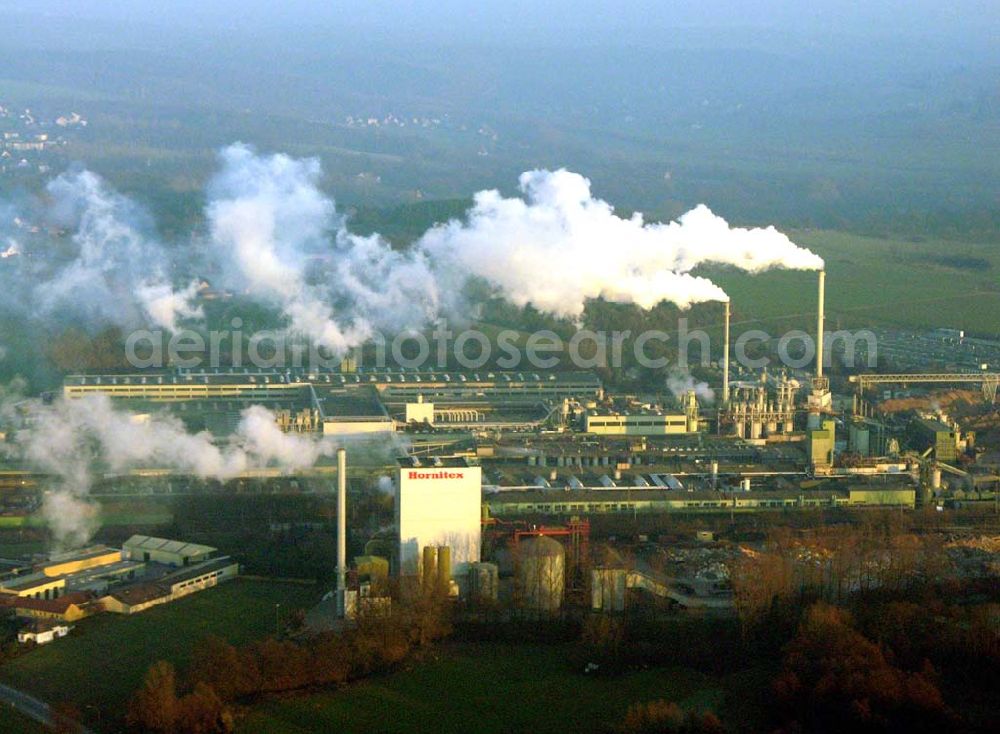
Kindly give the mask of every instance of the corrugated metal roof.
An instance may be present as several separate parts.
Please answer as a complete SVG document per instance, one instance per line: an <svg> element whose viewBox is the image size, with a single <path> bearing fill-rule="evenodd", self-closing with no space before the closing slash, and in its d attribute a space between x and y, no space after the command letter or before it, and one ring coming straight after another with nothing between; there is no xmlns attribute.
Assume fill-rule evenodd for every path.
<svg viewBox="0 0 1000 734"><path fill-rule="evenodd" d="M196 556L205 555L215 552L216 548L204 545L137 534L132 536L125 542L124 547L130 550L154 552L152 551L166 552L184 556Z"/></svg>

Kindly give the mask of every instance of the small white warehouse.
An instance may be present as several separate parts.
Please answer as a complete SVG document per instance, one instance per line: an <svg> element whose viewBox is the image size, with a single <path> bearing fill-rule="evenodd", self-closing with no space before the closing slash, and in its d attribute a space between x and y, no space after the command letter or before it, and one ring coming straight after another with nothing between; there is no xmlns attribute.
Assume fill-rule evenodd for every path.
<svg viewBox="0 0 1000 734"><path fill-rule="evenodd" d="M401 459L396 480L396 522L399 533L399 571L401 575L419 574L422 549L427 546L449 546L452 550L452 569L455 576L467 572L468 564L480 561L481 533L481 467L472 465L463 457L422 459L410 458Z"/></svg>

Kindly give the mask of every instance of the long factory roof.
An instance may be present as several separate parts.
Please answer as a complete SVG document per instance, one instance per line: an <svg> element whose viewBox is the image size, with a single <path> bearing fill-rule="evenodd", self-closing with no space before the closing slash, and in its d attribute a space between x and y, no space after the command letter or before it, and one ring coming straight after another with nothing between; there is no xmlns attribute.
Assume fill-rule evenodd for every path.
<svg viewBox="0 0 1000 734"><path fill-rule="evenodd" d="M589 487L576 489L553 489L549 490L529 488L523 490L492 493L483 496L486 504L525 503L606 502L652 501L713 501L730 500L734 497L761 499L796 499L800 496L847 496L847 490L840 488L825 488L821 490L776 490L764 492L723 492L708 490L685 491L662 488L600 488Z"/></svg>
<svg viewBox="0 0 1000 734"><path fill-rule="evenodd" d="M209 554L217 550L213 547L192 543L136 534L132 536L123 544L129 550L137 550L153 552L164 552L188 557Z"/></svg>
<svg viewBox="0 0 1000 734"><path fill-rule="evenodd" d="M234 368L214 370L180 370L87 374L67 375L64 385L75 386L119 385L181 385L199 382L203 384L227 384L292 385L310 383L341 385L369 384L386 385L414 385L422 383L489 385L522 384L528 385L561 384L579 384L596 388L602 386L597 374L585 371L544 371L540 372L488 371L469 372L384 370L349 372L310 370L275 370Z"/></svg>

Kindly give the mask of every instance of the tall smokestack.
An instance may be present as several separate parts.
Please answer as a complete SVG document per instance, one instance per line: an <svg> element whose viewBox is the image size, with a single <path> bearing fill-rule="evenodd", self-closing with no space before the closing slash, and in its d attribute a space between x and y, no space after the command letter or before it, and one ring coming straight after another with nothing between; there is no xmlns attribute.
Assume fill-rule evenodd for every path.
<svg viewBox="0 0 1000 734"><path fill-rule="evenodd" d="M338 448L337 453L337 599L341 614L345 614L346 608L345 600L347 563L346 542L346 452L345 448Z"/></svg>
<svg viewBox="0 0 1000 734"><path fill-rule="evenodd" d="M825 270L820 270L818 280L818 302L817 325L816 364L816 377L820 379L823 375L824 338L825 284Z"/></svg>
<svg viewBox="0 0 1000 734"><path fill-rule="evenodd" d="M730 397L729 378L730 327L730 302L726 300L724 315L724 328L723 375L723 384L722 405L728 405Z"/></svg>

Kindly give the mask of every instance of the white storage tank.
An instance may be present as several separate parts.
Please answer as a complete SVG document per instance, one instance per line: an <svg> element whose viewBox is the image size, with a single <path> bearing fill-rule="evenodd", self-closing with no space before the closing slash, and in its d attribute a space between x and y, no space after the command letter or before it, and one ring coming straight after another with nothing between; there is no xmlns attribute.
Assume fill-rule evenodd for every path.
<svg viewBox="0 0 1000 734"><path fill-rule="evenodd" d="M598 568L592 570L592 609L596 611L615 612L622 612L625 608L628 570L615 568Z"/></svg>
<svg viewBox="0 0 1000 734"><path fill-rule="evenodd" d="M931 488L937 490L941 489L942 479L942 471L938 466L934 466L931 471Z"/></svg>
<svg viewBox="0 0 1000 734"><path fill-rule="evenodd" d="M549 537L542 536L522 541L519 548L519 579L522 596L522 604L525 609L543 614L554 614L561 608L565 587L565 550L559 542Z"/></svg>
<svg viewBox="0 0 1000 734"><path fill-rule="evenodd" d="M479 562L470 564L469 577L469 597L474 602L494 602L498 599L499 578L498 565L491 563Z"/></svg>

